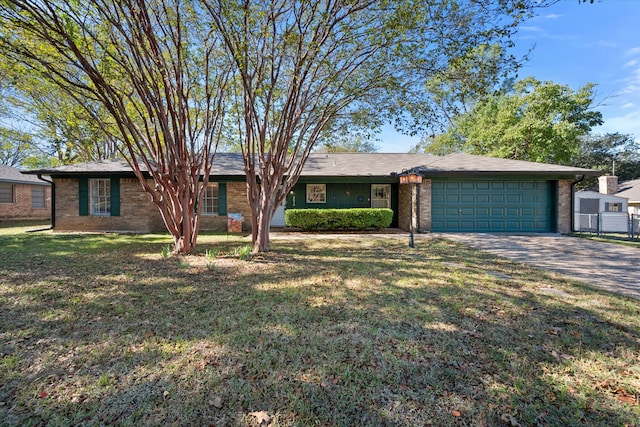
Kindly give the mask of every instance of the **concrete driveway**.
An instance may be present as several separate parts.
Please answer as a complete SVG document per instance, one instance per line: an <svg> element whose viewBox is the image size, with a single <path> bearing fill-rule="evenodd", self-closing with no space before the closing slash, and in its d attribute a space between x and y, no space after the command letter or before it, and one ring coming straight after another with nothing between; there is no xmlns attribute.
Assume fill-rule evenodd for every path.
<svg viewBox="0 0 640 427"><path fill-rule="evenodd" d="M433 233L443 237L460 242L487 252L556 272L604 289L640 299L640 249L615 244L596 242L584 239L553 234L530 234L522 235L455 233Z"/></svg>

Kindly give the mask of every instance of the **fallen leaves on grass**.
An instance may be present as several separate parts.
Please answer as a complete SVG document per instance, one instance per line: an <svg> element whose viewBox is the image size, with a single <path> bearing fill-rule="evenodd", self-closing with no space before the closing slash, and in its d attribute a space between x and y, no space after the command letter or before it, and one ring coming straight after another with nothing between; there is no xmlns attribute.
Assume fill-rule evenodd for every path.
<svg viewBox="0 0 640 427"><path fill-rule="evenodd" d="M521 427L521 425L513 415L505 413L506 414L502 414L501 419L502 421L506 423L512 427Z"/></svg>
<svg viewBox="0 0 640 427"><path fill-rule="evenodd" d="M266 424L268 424L271 420L271 416L269 416L267 412L263 411L253 411L255 412L250 412L249 415L255 418L259 425Z"/></svg>

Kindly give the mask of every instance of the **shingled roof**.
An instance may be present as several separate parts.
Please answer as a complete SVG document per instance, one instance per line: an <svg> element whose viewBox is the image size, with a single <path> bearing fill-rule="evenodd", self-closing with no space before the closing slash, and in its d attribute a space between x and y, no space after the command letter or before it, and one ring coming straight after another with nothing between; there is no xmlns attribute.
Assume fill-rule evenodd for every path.
<svg viewBox="0 0 640 427"><path fill-rule="evenodd" d="M312 153L305 164L302 173L302 177L387 177L396 175L408 170L416 170L428 176L439 175L488 174L497 175L501 174L554 175L570 176L575 175L602 175L600 171L567 166L494 158L457 153L441 156L428 154L406 153ZM122 174L131 173L131 169L125 161L102 161L100 162L83 163L25 172L32 174L38 173L51 175L110 174ZM245 176L243 156L238 153L217 153L214 158L211 176Z"/></svg>
<svg viewBox="0 0 640 427"><path fill-rule="evenodd" d="M472 174L476 175L481 174L520 174L525 173L529 175L541 174L542 175L591 175L595 176L603 174L600 171L568 166L489 157L459 153L454 153L441 157L435 158L430 162L417 168L423 173L431 175L438 174Z"/></svg>
<svg viewBox="0 0 640 427"><path fill-rule="evenodd" d="M87 162L74 164L28 171L22 172L28 174L46 174L59 176L60 175L84 175L88 174L97 175L128 174L133 173L130 166L125 160L101 160L103 161ZM214 158L212 170L212 175L245 176L242 154L238 153L217 153ZM146 166L140 161L140 168L143 172L147 171Z"/></svg>
<svg viewBox="0 0 640 427"><path fill-rule="evenodd" d="M24 175L20 169L13 167L5 165L0 164L0 182L6 182L14 184L19 184L38 185L49 186L50 184L39 179L36 176Z"/></svg>
<svg viewBox="0 0 640 427"><path fill-rule="evenodd" d="M633 180L622 182L619 186L619 191L614 195L627 198L630 202L634 202L636 203L640 202L640 179L635 179L637 180Z"/></svg>

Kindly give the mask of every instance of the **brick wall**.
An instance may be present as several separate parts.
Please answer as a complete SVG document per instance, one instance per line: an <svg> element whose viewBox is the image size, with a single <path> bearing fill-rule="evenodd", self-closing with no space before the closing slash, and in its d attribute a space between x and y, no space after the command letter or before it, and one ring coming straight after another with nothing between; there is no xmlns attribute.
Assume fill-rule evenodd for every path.
<svg viewBox="0 0 640 427"><path fill-rule="evenodd" d="M144 191L137 178L126 178L120 179L120 216L95 216L91 215L79 216L79 179L66 178L64 179L55 179L56 189L56 231L102 231L125 232L149 232L166 230L157 207L151 202L151 197Z"/></svg>
<svg viewBox="0 0 640 427"><path fill-rule="evenodd" d="M572 180L558 180L558 188L557 195L558 193L557 222L558 220L557 229L557 233L567 233L571 232L572 200L572 195L571 186Z"/></svg>
<svg viewBox="0 0 640 427"><path fill-rule="evenodd" d="M251 227L251 220L252 216L250 207L247 198L247 184L244 182L227 182L227 213L240 213L244 216L243 227L244 230L249 230Z"/></svg>
<svg viewBox="0 0 640 427"><path fill-rule="evenodd" d="M9 219L13 220L24 219L49 219L51 215L51 186L36 186L39 188L45 187L45 208L32 208L32 185L28 184L12 184L14 193L14 203L0 203L0 219Z"/></svg>
<svg viewBox="0 0 640 427"><path fill-rule="evenodd" d="M56 189L56 231L101 231L124 232L137 232L142 233L167 231L165 225L157 206L151 201L151 196L144 191L137 178L126 178L120 179L120 216L79 216L79 183L77 178L55 179ZM228 182L227 187L227 213L242 213L245 219L243 224L246 229L250 228L251 220L251 212L246 200L246 184L242 182ZM223 232L227 230L227 216L202 215L199 229L209 231L218 231Z"/></svg>

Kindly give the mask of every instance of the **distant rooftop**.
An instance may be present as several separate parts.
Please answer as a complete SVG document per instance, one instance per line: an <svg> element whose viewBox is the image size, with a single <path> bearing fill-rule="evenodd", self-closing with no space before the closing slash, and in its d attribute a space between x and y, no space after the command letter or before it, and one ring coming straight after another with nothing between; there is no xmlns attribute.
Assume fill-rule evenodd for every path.
<svg viewBox="0 0 640 427"><path fill-rule="evenodd" d="M0 182L7 182L16 184L20 184L41 185L46 186L51 185L37 178L37 176L23 174L21 170L17 168L5 165L0 164Z"/></svg>
<svg viewBox="0 0 640 427"><path fill-rule="evenodd" d="M634 180L624 181L619 184L619 191L615 195L627 198L631 202L640 202L640 179L636 179Z"/></svg>

